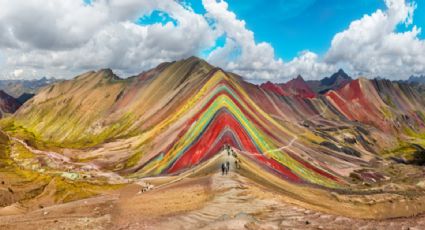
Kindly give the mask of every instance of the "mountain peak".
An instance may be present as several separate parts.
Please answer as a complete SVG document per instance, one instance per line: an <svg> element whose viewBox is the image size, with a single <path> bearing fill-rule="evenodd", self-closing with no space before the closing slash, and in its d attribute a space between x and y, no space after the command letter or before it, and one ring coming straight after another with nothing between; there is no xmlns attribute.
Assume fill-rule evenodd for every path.
<svg viewBox="0 0 425 230"><path fill-rule="evenodd" d="M97 72L102 72L110 74L114 74L113 73L112 69L108 68L103 68L105 69L101 69Z"/></svg>
<svg viewBox="0 0 425 230"><path fill-rule="evenodd" d="M96 72L96 75L100 77L101 79L110 80L122 80L121 78L114 73L112 69L108 68L104 68L106 69L100 69L100 70Z"/></svg>
<svg viewBox="0 0 425 230"><path fill-rule="evenodd" d="M274 83L270 81L268 81L266 82L261 84L260 87L260 88L264 89L268 91L270 91L283 96L288 96L289 94L284 91L282 87L277 84Z"/></svg>
<svg viewBox="0 0 425 230"><path fill-rule="evenodd" d="M196 56L190 56L190 57L182 59L179 61L178 62L188 63L197 62L207 64L209 65L205 60Z"/></svg>
<svg viewBox="0 0 425 230"><path fill-rule="evenodd" d="M411 75L407 81L409 83L423 83L421 84L425 83L425 75L415 76L412 75L412 77Z"/></svg>
<svg viewBox="0 0 425 230"><path fill-rule="evenodd" d="M339 69L338 72L335 73L329 77L327 77L321 80L321 84L330 86L331 85L339 84L341 82L352 80L352 78L345 73L343 69Z"/></svg>
<svg viewBox="0 0 425 230"><path fill-rule="evenodd" d="M210 70L214 68L214 67L209 64L208 62L203 59L196 56L190 56L190 57L183 59L180 60L172 63L172 64L181 65L189 65L193 67L197 66L199 68L200 66L200 68L204 67L210 69Z"/></svg>
<svg viewBox="0 0 425 230"><path fill-rule="evenodd" d="M109 80L122 80L121 78L116 75L115 74L112 69L108 68L104 68L106 69L101 69L97 71L90 71L82 74L74 78L79 80L83 79L88 80L86 79L91 79L104 80L102 79Z"/></svg>
<svg viewBox="0 0 425 230"><path fill-rule="evenodd" d="M299 75L294 79L292 80L304 81L303 77L300 75Z"/></svg>
<svg viewBox="0 0 425 230"><path fill-rule="evenodd" d="M200 61L204 61L204 60L196 56L191 56L185 60L193 60Z"/></svg>
<svg viewBox="0 0 425 230"><path fill-rule="evenodd" d="M330 77L331 79L334 78L340 78L349 80L353 79L342 69L340 69Z"/></svg>
<svg viewBox="0 0 425 230"><path fill-rule="evenodd" d="M286 83L281 85L281 88L290 95L297 95L303 97L309 98L313 98L317 96L316 95L311 89L300 74L296 78L291 80Z"/></svg>

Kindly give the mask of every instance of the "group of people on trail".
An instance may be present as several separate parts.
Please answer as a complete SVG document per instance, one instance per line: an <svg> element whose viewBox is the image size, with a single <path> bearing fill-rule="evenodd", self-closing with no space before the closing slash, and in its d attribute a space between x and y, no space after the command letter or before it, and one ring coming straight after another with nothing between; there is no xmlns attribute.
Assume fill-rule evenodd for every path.
<svg viewBox="0 0 425 230"><path fill-rule="evenodd" d="M238 158L235 151L232 149L231 149L230 145L225 144L224 149L225 151L226 149L228 157L229 156L233 156L235 159L234 164L236 169L240 169L242 167L240 166L241 162L239 158L238 160ZM222 175L227 175L230 169L230 165L229 161L224 162L226 163L222 163L221 167L222 171Z"/></svg>
<svg viewBox="0 0 425 230"><path fill-rule="evenodd" d="M142 193L146 192L152 189L153 189L154 186L148 182L146 182L142 184L142 187L140 191L139 190L139 194Z"/></svg>
<svg viewBox="0 0 425 230"><path fill-rule="evenodd" d="M222 171L222 175L226 175L225 174L227 175L230 169L230 164L227 160L224 164L223 162L221 166Z"/></svg>

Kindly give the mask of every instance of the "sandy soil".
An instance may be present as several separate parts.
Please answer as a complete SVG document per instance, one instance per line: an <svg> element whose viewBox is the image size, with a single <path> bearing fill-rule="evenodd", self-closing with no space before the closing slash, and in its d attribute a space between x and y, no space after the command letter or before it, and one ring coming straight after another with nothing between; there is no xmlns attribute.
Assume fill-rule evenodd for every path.
<svg viewBox="0 0 425 230"><path fill-rule="evenodd" d="M382 192L375 194L349 194L332 192L309 186L296 186L267 173L247 159L240 157L243 169L237 169L232 166L228 175L223 175L217 170L222 162L235 160L223 153L193 169L176 176L145 178L141 181L137 181L114 191L109 191L95 197L64 203L54 203L41 207L28 207L28 204L39 204L38 199L49 199L48 195L39 196L29 201L13 203L0 209L0 229L147 229L425 229L425 215L416 215L423 212L423 199L419 194L411 197ZM154 185L152 189L144 191L146 184ZM390 218L395 216L414 216L407 218Z"/></svg>
<svg viewBox="0 0 425 230"><path fill-rule="evenodd" d="M408 218L377 220L369 220L349 218L311 210L286 202L287 198L281 194L257 183L235 172L223 176L219 173L197 178L188 178L157 189L141 193L139 185L134 184L124 187L115 193L48 207L24 214L0 216L0 229L425 229L425 216L419 216Z"/></svg>

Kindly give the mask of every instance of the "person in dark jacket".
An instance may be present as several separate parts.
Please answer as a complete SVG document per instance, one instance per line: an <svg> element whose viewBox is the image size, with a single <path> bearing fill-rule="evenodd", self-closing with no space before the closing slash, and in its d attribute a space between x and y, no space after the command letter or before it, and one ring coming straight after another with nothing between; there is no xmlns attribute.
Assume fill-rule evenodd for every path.
<svg viewBox="0 0 425 230"><path fill-rule="evenodd" d="M222 175L224 175L226 170L226 167L224 163L222 163L221 166L222 171Z"/></svg>
<svg viewBox="0 0 425 230"><path fill-rule="evenodd" d="M228 160L226 163L226 175L227 175L230 169L230 164Z"/></svg>

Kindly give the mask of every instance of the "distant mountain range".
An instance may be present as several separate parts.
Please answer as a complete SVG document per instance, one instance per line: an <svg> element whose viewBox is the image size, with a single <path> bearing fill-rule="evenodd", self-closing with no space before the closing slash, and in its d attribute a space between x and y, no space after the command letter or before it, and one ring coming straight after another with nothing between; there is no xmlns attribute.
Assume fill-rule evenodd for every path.
<svg viewBox="0 0 425 230"><path fill-rule="evenodd" d="M34 80L0 80L0 118L6 114L11 114L15 112L20 106L30 99L42 88L53 83L58 82L58 80L53 78L48 79L44 77L43 78Z"/></svg>
<svg viewBox="0 0 425 230"><path fill-rule="evenodd" d="M101 168L110 169L123 175L138 177L181 173L213 158L225 144L233 146L266 172L277 175L282 179L298 184L311 184L331 188L343 187L352 182L350 175L357 169L367 168L367 174L357 173L356 180L376 182L385 177L369 160L384 157L383 152L420 143L421 139L415 134L425 132L425 101L415 89L406 84L384 80L352 79L341 70L331 76L320 81L306 81L300 76L284 84L265 83L259 86L245 81L239 76L215 67L195 57L179 61L165 63L131 78L121 79L108 69L86 73L69 80L54 83L42 89L15 113L8 129L15 130L19 128L31 133L29 143L42 143L59 148L84 149L84 153L74 154L75 159L94 164ZM391 152L391 157L412 160L412 152Z"/></svg>
<svg viewBox="0 0 425 230"><path fill-rule="evenodd" d="M293 79L285 83L273 83L269 81L260 85L260 87L283 96L293 96L297 95L302 97L313 98L326 93L330 90L335 90L341 88L353 80L349 75L344 72L341 68L340 70L328 77L326 77L320 80L304 80L302 76L300 75ZM44 77L40 79L30 80L0 80L0 90L4 91L4 93L8 94L16 99L21 105L31 98L41 89L41 88L62 80ZM412 76L407 80L396 81L394 82L411 84L421 93L425 93L425 76ZM386 80L380 78L378 80Z"/></svg>
<svg viewBox="0 0 425 230"><path fill-rule="evenodd" d="M412 83L418 83L425 84L425 76L423 75L419 76L412 76L405 82Z"/></svg>
<svg viewBox="0 0 425 230"><path fill-rule="evenodd" d="M412 76L408 78L410 79L404 80L396 81L403 84L408 84L417 91L421 94L421 96L425 98L425 76L421 75L422 76Z"/></svg>
<svg viewBox="0 0 425 230"><path fill-rule="evenodd" d="M25 93L27 94L33 94L37 93L39 89L43 87L58 81L57 79L53 78L48 78L44 77L40 79L30 80L0 80L0 90L2 90L15 98L21 97L20 96Z"/></svg>
<svg viewBox="0 0 425 230"><path fill-rule="evenodd" d="M342 87L348 83L353 79L345 73L341 68L340 70L329 77L327 77L319 81L307 81L307 84L317 93L323 94L330 90L334 90Z"/></svg>
<svg viewBox="0 0 425 230"><path fill-rule="evenodd" d="M321 80L311 80L305 81L300 75L296 78L291 80L286 83L276 84L271 82L267 82L260 85L263 88L274 92L278 94L283 96L298 95L302 97L311 98L316 97L321 94L324 94L330 90L335 90L341 88L345 85L352 81L352 78L345 73L341 68L340 70L332 75Z"/></svg>
<svg viewBox="0 0 425 230"><path fill-rule="evenodd" d="M290 201L327 210L343 207L349 213L368 211L390 209L391 214L411 204L409 216L418 214L417 204L423 200L425 154L425 98L414 84L381 79L351 78L341 70L320 81L305 81L301 75L283 84L267 83L259 85L248 82L240 76L213 66L199 58L192 57L182 60L163 63L152 69L126 79L120 78L110 69L86 72L72 79L54 82L39 89L35 96L18 108L20 102L0 90L0 107L8 116L0 120L0 168L11 170L0 173L5 178L5 185L10 186L10 178L16 177L16 186L0 190L4 194L16 193L6 204L35 204L34 212L44 212L46 204L86 198L107 190L110 195L121 194L134 194L138 202L152 198L157 201L156 193L179 198L181 191L191 200L199 190L185 188L201 183L223 191L222 184L240 187L242 193L234 193L234 187L224 190L232 192L230 202L246 191L256 195L241 201L256 205L250 201L261 199L262 189L269 188L274 196L282 192ZM231 175L221 175L220 169L225 162L231 164ZM143 183L156 186L145 194ZM257 203L268 207L282 200ZM27 185L26 181L38 183L40 188ZM260 189L251 187L254 181L262 185ZM169 194L167 188L183 189ZM49 221L57 217L40 214ZM378 217L383 216L375 211L371 215ZM107 198L107 206L115 200ZM217 207L213 199L213 211ZM211 200L207 194L203 199ZM96 200L92 205L99 206Z"/></svg>
<svg viewBox="0 0 425 230"><path fill-rule="evenodd" d="M291 80L286 83L279 84L275 84L271 82L267 82L261 85L260 87L265 88L263 89L269 90L283 96L293 96L298 95L302 97L311 98L312 98L316 97L316 93L312 90L305 80L299 75L297 78Z"/></svg>

